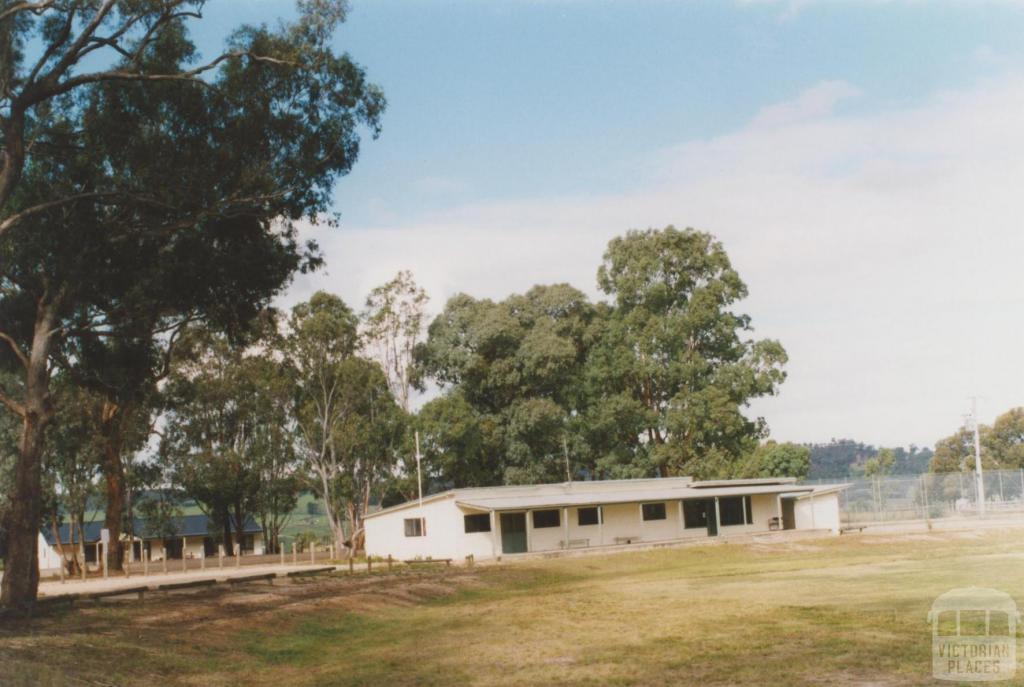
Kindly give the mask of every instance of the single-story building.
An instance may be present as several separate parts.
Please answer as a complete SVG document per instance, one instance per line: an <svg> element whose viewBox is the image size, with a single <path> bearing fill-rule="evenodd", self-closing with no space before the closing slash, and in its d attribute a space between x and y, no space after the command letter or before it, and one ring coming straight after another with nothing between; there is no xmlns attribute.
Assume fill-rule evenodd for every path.
<svg viewBox="0 0 1024 687"><path fill-rule="evenodd" d="M199 514L175 518L170 529L176 535L166 537L145 535L146 525L143 519L135 518L133 522L135 534L129 556L132 561L140 561L143 550L147 551L151 561L156 561L187 558L214 557L218 555L218 542L211 534L209 517ZM41 570L55 570L59 568L60 560L52 528L45 528L39 535L39 565ZM99 551L103 522L95 521L84 525L85 563L93 566L100 560ZM243 540L240 544L242 553L260 555L264 553L264 546L262 528L250 517L245 524ZM63 546L67 555L71 555L71 534L69 524L63 523L58 531ZM130 538L127 532L122 532L122 540L126 545ZM80 543L76 531L74 549L78 549ZM225 555L231 555L232 551L225 551Z"/></svg>
<svg viewBox="0 0 1024 687"><path fill-rule="evenodd" d="M370 513L365 519L366 553L372 556L393 556L399 559L428 558L483 559L518 554L658 542L787 529L817 529L839 534L840 524L838 493L848 485L796 485L794 478L700 481L687 477L668 478L573 482L541 485L454 489Z"/></svg>

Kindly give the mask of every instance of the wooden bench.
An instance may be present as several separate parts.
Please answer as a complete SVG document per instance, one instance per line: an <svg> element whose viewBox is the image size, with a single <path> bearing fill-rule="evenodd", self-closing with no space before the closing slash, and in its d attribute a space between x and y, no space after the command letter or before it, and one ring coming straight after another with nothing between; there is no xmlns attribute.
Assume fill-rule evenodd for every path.
<svg viewBox="0 0 1024 687"><path fill-rule="evenodd" d="M216 579L208 578L204 579L170 583L159 584L156 588L159 591L168 591L198 587L212 586L216 584Z"/></svg>
<svg viewBox="0 0 1024 687"><path fill-rule="evenodd" d="M861 525L857 526L850 526L844 527L840 529L840 534L844 534L848 532L851 532L855 530L859 532L863 532L867 525Z"/></svg>
<svg viewBox="0 0 1024 687"><path fill-rule="evenodd" d="M439 563L443 563L447 566L451 566L452 558L432 558L430 559L410 559L403 561L406 565L426 564Z"/></svg>
<svg viewBox="0 0 1024 687"><path fill-rule="evenodd" d="M318 568L302 570L291 571L287 573L287 577L295 577L320 574L335 571L335 566L327 566Z"/></svg>
<svg viewBox="0 0 1024 687"><path fill-rule="evenodd" d="M272 573L256 574L240 576L228 577L227 582L232 585L259 581L266 581L270 584L273 584L273 580L276 576L276 573L270 572Z"/></svg>
<svg viewBox="0 0 1024 687"><path fill-rule="evenodd" d="M641 540L641 537L637 536L624 536L620 537L615 537L614 540L615 544L630 544Z"/></svg>
<svg viewBox="0 0 1024 687"><path fill-rule="evenodd" d="M137 595L139 600L143 600L145 592L149 591L150 588L146 585L140 585L140 586L116 589L80 594L80 598L91 600L98 601L104 598L114 597L133 594Z"/></svg>
<svg viewBox="0 0 1024 687"><path fill-rule="evenodd" d="M572 539L568 540L568 544L563 540L559 542L560 548L586 548L590 546L589 539L585 538L581 539Z"/></svg>

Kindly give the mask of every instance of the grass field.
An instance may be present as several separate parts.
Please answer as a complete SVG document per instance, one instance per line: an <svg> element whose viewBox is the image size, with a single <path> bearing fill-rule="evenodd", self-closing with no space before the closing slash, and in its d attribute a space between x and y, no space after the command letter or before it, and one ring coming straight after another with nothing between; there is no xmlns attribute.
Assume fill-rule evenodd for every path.
<svg viewBox="0 0 1024 687"><path fill-rule="evenodd" d="M139 605L133 602L91 606L0 629L0 684L295 685L762 684L910 685L931 684L929 608L935 597L955 586L990 586L1024 599L1024 546L1019 542L1022 532L847 537L776 544L718 545L399 574L332 578L301 584L174 596Z"/></svg>

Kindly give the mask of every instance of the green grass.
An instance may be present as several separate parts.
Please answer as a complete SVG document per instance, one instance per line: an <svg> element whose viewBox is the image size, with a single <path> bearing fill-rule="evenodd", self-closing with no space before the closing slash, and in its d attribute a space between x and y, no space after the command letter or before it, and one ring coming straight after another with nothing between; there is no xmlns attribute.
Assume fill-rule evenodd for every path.
<svg viewBox="0 0 1024 687"><path fill-rule="evenodd" d="M527 562L491 567L378 577L379 588L331 587L332 581L307 604L268 609L257 622L244 618L232 622L229 603L224 616L190 624L167 622L159 627L159 643L149 633L144 647L128 630L139 613L160 614L162 608L128 605L94 611L108 629L98 633L73 612L32 634L0 635L0 660L17 676L31 656L49 656L47 670L68 670L86 676L89 662L118 666L116 685L150 683L158 677L164 684L341 685L442 685L837 684L932 685L930 630L925 618L934 597L956 586L991 586L1024 600L1024 546L1017 544L1018 533L974 536L943 534L909 537L847 537L773 545L721 545ZM115 657L144 655L145 672L133 672L131 663ZM89 648L87 663L73 661L75 641ZM162 665L176 666L165 674Z"/></svg>

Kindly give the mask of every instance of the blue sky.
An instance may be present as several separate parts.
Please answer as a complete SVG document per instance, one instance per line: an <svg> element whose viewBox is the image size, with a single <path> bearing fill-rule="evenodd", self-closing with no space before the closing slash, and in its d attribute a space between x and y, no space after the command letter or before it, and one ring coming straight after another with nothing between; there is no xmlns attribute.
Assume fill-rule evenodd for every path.
<svg viewBox="0 0 1024 687"><path fill-rule="evenodd" d="M773 2L609 2L574 0L487 2L476 0L445 2L354 0L348 21L337 36L337 49L349 51L385 90L390 104L380 140L367 142L358 166L337 191L337 208L351 224L385 223L456 203L534 195L616 191L645 181L644 155L684 140L714 136L741 126L766 104L786 100L819 81L840 79L857 85L866 94L854 108L877 109L905 106L942 89L959 87L999 66L1022 60L1024 8L1008 3L832 2L793 5ZM238 22L273 21L292 12L289 2L210 2L199 38L206 50L215 50L222 35Z"/></svg>
<svg viewBox="0 0 1024 687"><path fill-rule="evenodd" d="M593 278L608 239L636 226L693 226L719 236L751 291L741 308L752 316L756 336L778 338L790 353L789 378L778 396L752 404L779 440L819 441L846 436L874 443L928 445L957 430L970 395L979 395L982 421L1023 402L1024 282L1017 257L1024 254L1024 43L1024 2L865 0L616 3L581 0L414 2L356 0L336 43L362 63L390 100L379 140L365 140L360 161L336 191L342 229L308 228L324 247L328 269L294 284L281 304L288 305L321 288L337 292L358 308L369 289L408 268L430 292L435 312L456 291L497 299L540 283L568 281L598 298ZM231 26L289 16L290 4L223 0L208 4L198 37L202 49L214 52Z"/></svg>

